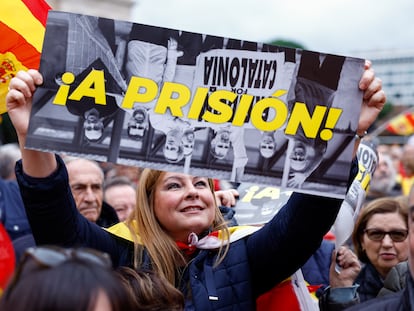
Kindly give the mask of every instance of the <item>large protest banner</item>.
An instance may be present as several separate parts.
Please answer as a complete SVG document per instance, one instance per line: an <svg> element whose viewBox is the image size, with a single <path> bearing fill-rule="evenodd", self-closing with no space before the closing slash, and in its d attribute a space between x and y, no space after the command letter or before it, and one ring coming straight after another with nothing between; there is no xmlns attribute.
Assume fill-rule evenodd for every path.
<svg viewBox="0 0 414 311"><path fill-rule="evenodd" d="M345 194L362 96L358 86L364 67L364 60L355 58L277 46L256 42L247 41L64 12L49 11L39 71L44 75L44 84L36 90L26 147L124 164L206 176L225 180L266 184L283 189L343 198Z"/></svg>

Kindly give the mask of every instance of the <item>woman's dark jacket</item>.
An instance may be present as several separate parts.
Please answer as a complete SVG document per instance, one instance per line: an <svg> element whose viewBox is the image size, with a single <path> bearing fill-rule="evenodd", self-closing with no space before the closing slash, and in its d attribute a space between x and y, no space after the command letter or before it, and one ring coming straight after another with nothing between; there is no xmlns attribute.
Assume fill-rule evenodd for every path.
<svg viewBox="0 0 414 311"><path fill-rule="evenodd" d="M375 268L370 262L364 265L355 281L356 284L359 284L358 291L361 303L370 299L376 298L381 289L383 288L384 284L383 280Z"/></svg>

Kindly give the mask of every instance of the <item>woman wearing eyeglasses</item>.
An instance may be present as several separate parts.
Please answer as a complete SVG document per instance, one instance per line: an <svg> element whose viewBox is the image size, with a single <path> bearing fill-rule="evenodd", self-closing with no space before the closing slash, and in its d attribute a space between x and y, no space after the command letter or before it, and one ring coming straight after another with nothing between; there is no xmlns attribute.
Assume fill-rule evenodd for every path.
<svg viewBox="0 0 414 311"><path fill-rule="evenodd" d="M359 286L358 290L361 302L376 297L379 291L383 286L383 282L389 271L397 264L408 259L409 246L407 237L408 233L408 211L406 206L396 199L389 197L384 197L373 201L368 204L362 210L354 228L352 238L356 253L361 262L365 264L355 281Z"/></svg>
<svg viewBox="0 0 414 311"><path fill-rule="evenodd" d="M409 251L408 230L408 205L398 197L383 197L369 202L361 211L353 230L352 239L356 254L363 265L362 269L355 279L353 288L357 290L359 297L359 302L363 302L377 297L384 285L384 281L391 269L399 263L407 260ZM332 310L333 302L337 299L332 299L333 288L332 284L342 284L338 281L341 277L340 274L330 273L331 292L324 293L323 301L321 310ZM344 307L354 304L358 301L349 304L344 301ZM330 304L332 307L325 307ZM334 310L339 310L343 308L338 308Z"/></svg>

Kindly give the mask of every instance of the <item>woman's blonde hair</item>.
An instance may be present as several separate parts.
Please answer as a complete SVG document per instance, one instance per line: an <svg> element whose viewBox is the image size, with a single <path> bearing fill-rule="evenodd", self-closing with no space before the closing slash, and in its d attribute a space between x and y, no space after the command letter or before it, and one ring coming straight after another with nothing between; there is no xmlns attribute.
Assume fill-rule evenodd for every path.
<svg viewBox="0 0 414 311"><path fill-rule="evenodd" d="M179 279L177 273L178 269L186 265L186 260L177 245L170 235L165 232L155 215L154 206L155 189L158 182L165 172L151 169L144 169L140 177L137 190L137 207L127 222L128 227L133 233L135 247L134 248L134 264L135 268L141 268L143 261L143 252L145 248L151 259L152 269L168 280L171 284L176 285L175 282ZM214 220L209 231L223 230L224 241L229 238L229 233L227 225L218 207L215 206L216 210ZM225 256L230 244L223 241L217 255L216 265L220 263ZM214 188L213 181L209 178L209 186L214 197ZM141 243L137 242L140 237ZM136 221L136 225L132 224Z"/></svg>

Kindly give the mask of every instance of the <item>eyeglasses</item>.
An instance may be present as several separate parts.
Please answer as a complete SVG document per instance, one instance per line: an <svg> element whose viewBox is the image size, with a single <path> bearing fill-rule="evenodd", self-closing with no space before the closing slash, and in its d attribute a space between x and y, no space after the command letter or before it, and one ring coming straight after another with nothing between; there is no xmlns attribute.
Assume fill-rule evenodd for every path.
<svg viewBox="0 0 414 311"><path fill-rule="evenodd" d="M377 229L373 228L371 229L366 229L365 228L364 233L366 233L368 238L373 241L381 241L384 239L385 235L389 235L391 239L395 242L402 242L407 238L408 234L408 230L402 230L384 231Z"/></svg>
<svg viewBox="0 0 414 311"><path fill-rule="evenodd" d="M43 246L41 247L31 247L26 250L14 275L14 277L11 283L9 293L15 287L22 275L27 274L33 271L33 266L29 265L28 262L34 262L38 268L49 268L56 267L66 262L73 260L91 263L107 269L112 269L112 264L109 254L88 248L68 248L68 249L55 246Z"/></svg>

